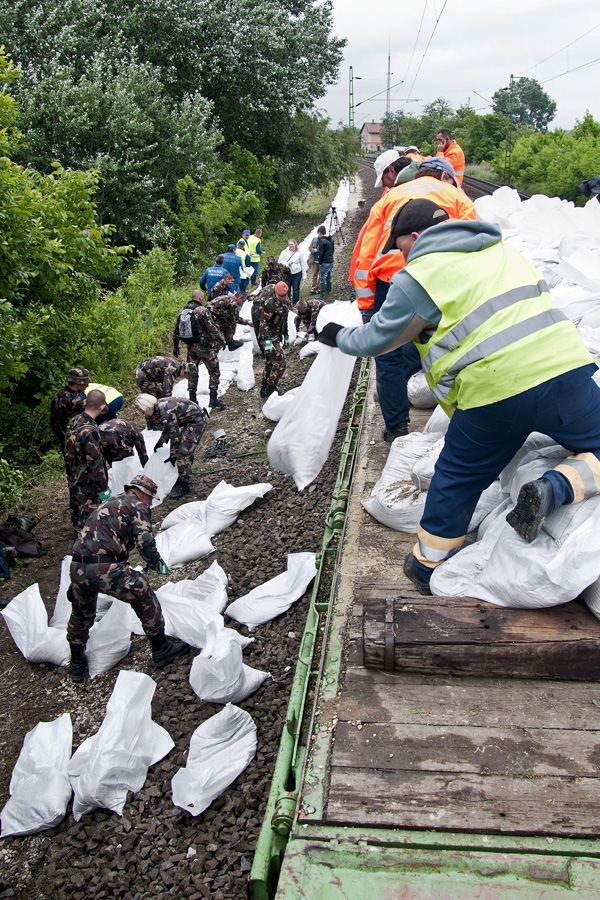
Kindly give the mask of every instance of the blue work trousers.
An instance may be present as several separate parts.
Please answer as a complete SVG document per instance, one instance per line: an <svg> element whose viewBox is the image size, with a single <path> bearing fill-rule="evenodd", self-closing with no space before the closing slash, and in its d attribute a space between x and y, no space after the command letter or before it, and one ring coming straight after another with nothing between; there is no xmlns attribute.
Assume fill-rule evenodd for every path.
<svg viewBox="0 0 600 900"><path fill-rule="evenodd" d="M572 453L591 452L600 460L600 389L591 377L596 369L595 363L571 371L515 396L489 405L465 410L456 410L450 422L443 449L437 462L420 525L429 533L443 538L455 538L465 535L481 493L495 480L532 432L542 432ZM567 478L550 470L550 478L555 494L555 508L573 501L573 493Z"/></svg>
<svg viewBox="0 0 600 900"><path fill-rule="evenodd" d="M301 272L291 274L290 280L288 282L287 281L290 295L293 305L296 305L299 299L300 290L300 286L302 278L302 270Z"/></svg>
<svg viewBox="0 0 600 900"><path fill-rule="evenodd" d="M392 430L401 423L409 421L409 403L407 391L407 381L413 374L421 369L421 359L415 346L412 342L388 353L375 357L377 393L385 425L386 430ZM378 280L375 293L373 313L378 312L386 298L390 283Z"/></svg>
<svg viewBox="0 0 600 900"><path fill-rule="evenodd" d="M253 286L257 286L257 282L260 264L260 260L252 263L253 274L251 278L251 283Z"/></svg>

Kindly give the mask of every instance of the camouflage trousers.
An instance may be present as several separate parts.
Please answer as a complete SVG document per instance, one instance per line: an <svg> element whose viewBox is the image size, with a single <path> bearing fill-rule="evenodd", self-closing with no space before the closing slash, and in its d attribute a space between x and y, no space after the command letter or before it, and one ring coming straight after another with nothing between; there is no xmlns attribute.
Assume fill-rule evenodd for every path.
<svg viewBox="0 0 600 900"><path fill-rule="evenodd" d="M95 620L98 593L102 592L130 604L139 619L147 636L155 636L164 631L164 621L157 597L143 574L132 569L127 562L118 563L90 564L73 560L70 569L71 585L68 590L67 595L73 607L67 628L67 638L70 644L78 646L86 646L90 629Z"/></svg>
<svg viewBox="0 0 600 900"><path fill-rule="evenodd" d="M273 339L273 350L266 354L266 360L262 383L263 387L271 386L275 387L283 375L286 369L286 359L280 342Z"/></svg>
<svg viewBox="0 0 600 900"><path fill-rule="evenodd" d="M171 443L171 453L176 455L176 462L178 471L179 481L185 484L190 484L192 479L192 467L196 448L204 432L209 418L204 417L193 424L186 427L182 432L178 446L174 449Z"/></svg>
<svg viewBox="0 0 600 900"><path fill-rule="evenodd" d="M251 318L254 328L256 339L260 350L264 355L264 342L260 336L261 312L261 307L256 304L256 302L252 304L251 314Z"/></svg>
<svg viewBox="0 0 600 900"><path fill-rule="evenodd" d="M196 364L196 372L188 378L188 387L190 391L196 392L198 384L198 367L201 363L205 365L209 375L209 391L217 391L219 385L220 375L220 369L218 359L218 346L216 345L206 348L197 344L189 344L187 350L187 361L192 362Z"/></svg>
<svg viewBox="0 0 600 900"><path fill-rule="evenodd" d="M162 382L158 382L142 377L138 377L136 374L135 379L137 384L141 392L150 394L158 399L171 395L171 391L169 394L164 394Z"/></svg>
<svg viewBox="0 0 600 900"><path fill-rule="evenodd" d="M75 480L68 476L71 521L75 530L79 532L89 517L96 509L100 503L98 494L98 490L95 485L88 483L82 483Z"/></svg>

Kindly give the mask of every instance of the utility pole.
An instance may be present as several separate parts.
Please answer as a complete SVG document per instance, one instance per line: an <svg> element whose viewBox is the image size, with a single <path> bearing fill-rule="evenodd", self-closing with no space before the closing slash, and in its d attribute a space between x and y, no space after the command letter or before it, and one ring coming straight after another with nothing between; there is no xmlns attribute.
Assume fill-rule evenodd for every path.
<svg viewBox="0 0 600 900"><path fill-rule="evenodd" d="M510 185L511 175L512 138L513 122L512 116L513 110L514 75L512 73L510 77L507 124L507 132L505 148L505 156L503 180L506 185Z"/></svg>
<svg viewBox="0 0 600 900"><path fill-rule="evenodd" d="M388 46L388 59L387 82L386 105L386 118L389 118L391 110L390 102L391 80L391 66L390 43Z"/></svg>
<svg viewBox="0 0 600 900"><path fill-rule="evenodd" d="M349 127L354 127L354 85L353 66L349 66L349 117L348 121L349 123Z"/></svg>

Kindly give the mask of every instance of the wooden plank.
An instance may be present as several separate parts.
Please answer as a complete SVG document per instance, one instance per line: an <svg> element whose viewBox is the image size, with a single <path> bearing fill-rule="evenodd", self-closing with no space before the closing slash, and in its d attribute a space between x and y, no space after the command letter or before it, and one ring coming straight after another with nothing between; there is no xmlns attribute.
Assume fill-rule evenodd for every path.
<svg viewBox="0 0 600 900"><path fill-rule="evenodd" d="M578 776L596 777L600 768L600 731L579 732L569 729L519 728L493 728L466 726L388 725L358 725L344 722L337 725L332 766L375 769L468 773L526 776Z"/></svg>
<svg viewBox="0 0 600 900"><path fill-rule="evenodd" d="M543 834L561 836L600 836L600 779L588 778L513 777L490 775L424 773L416 772L336 768L332 770L326 823L347 825L358 822L366 826L471 831L508 832L518 834Z"/></svg>
<svg viewBox="0 0 600 900"><path fill-rule="evenodd" d="M495 726L514 728L520 727L595 730L600 727L600 685L592 683L501 679L453 678L409 674L391 675L374 669L354 668L348 673L338 711L340 721L359 721L364 724L407 724Z"/></svg>

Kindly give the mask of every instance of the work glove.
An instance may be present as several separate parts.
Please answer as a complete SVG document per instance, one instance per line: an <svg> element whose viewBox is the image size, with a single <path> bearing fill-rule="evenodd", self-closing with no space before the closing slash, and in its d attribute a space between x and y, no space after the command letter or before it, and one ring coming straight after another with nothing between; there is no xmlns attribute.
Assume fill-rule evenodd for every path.
<svg viewBox="0 0 600 900"><path fill-rule="evenodd" d="M110 489L107 488L106 490L99 493L99 498L100 502L104 502L110 498L111 497L111 493Z"/></svg>
<svg viewBox="0 0 600 900"><path fill-rule="evenodd" d="M147 455L145 456L140 457L140 462L143 468L144 467L148 464L148 457Z"/></svg>
<svg viewBox="0 0 600 900"><path fill-rule="evenodd" d="M289 340L289 336L285 335L283 338L283 342L282 343L284 348L289 346L290 341Z"/></svg>
<svg viewBox="0 0 600 900"><path fill-rule="evenodd" d="M157 452L160 448L161 449L164 444L164 443L161 438L156 444L153 452Z"/></svg>
<svg viewBox="0 0 600 900"><path fill-rule="evenodd" d="M162 575L167 575L171 574L169 569L162 559L161 559L158 564L158 573Z"/></svg>
<svg viewBox="0 0 600 900"><path fill-rule="evenodd" d="M171 454L165 461L165 463L167 463L176 464L177 458L175 454Z"/></svg>
<svg viewBox="0 0 600 900"><path fill-rule="evenodd" d="M264 348L265 354L274 352L273 351L273 343L271 339L265 339L264 346Z"/></svg>
<svg viewBox="0 0 600 900"><path fill-rule="evenodd" d="M338 333L344 326L334 322L327 323L317 335L319 341L327 346L333 347L337 347L336 337Z"/></svg>

